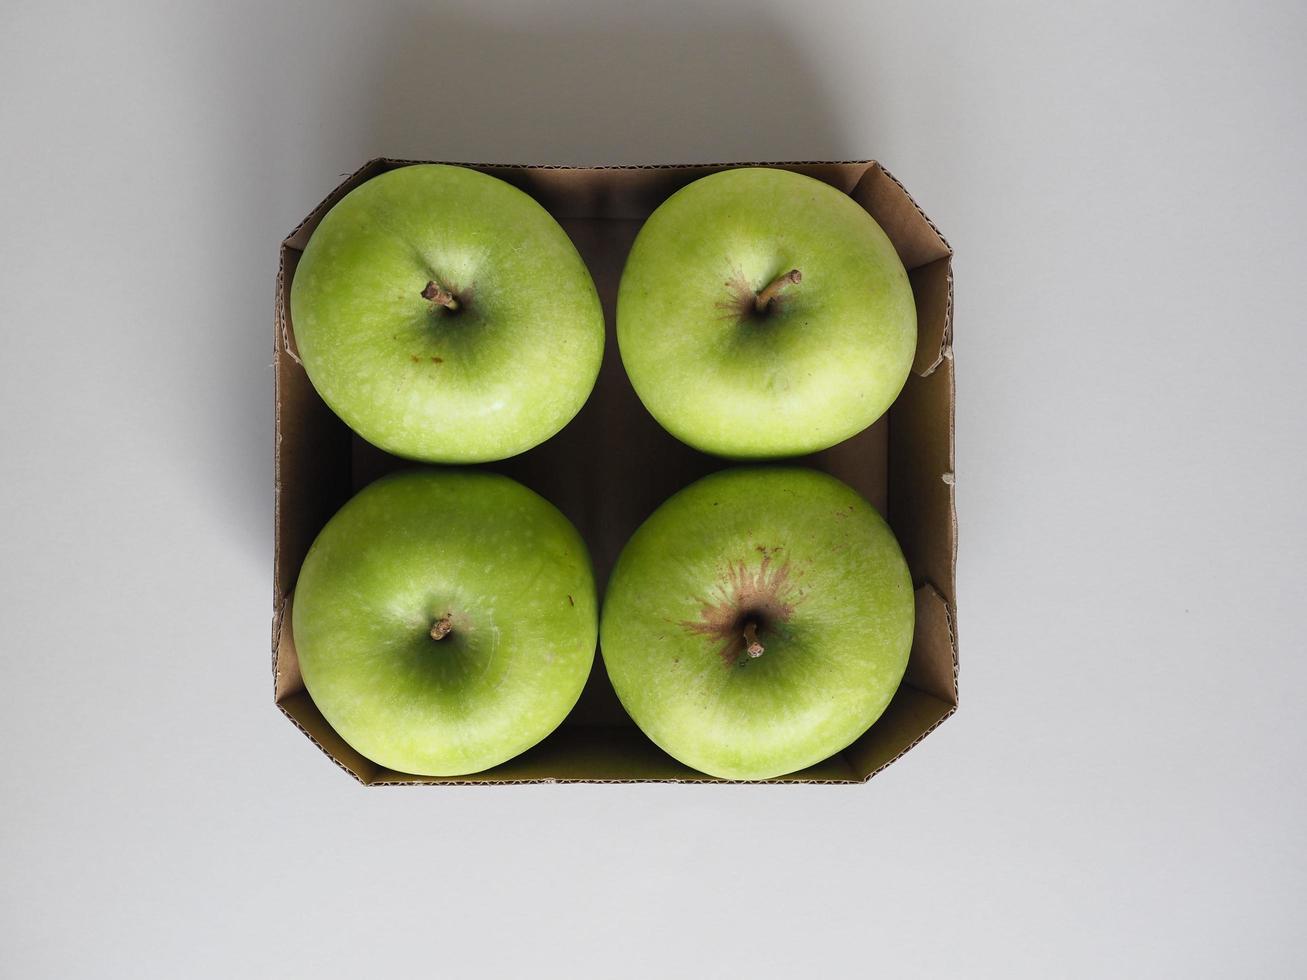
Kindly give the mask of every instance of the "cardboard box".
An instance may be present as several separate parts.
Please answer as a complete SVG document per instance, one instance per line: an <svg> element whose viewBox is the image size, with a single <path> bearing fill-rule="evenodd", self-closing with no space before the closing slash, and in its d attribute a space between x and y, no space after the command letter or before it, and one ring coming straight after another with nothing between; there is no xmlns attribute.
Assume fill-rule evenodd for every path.
<svg viewBox="0 0 1307 980"><path fill-rule="evenodd" d="M905 680L883 717L850 748L818 765L774 782L852 783L866 781L910 749L957 709L957 665L955 583L954 406L951 249L901 184L874 161L764 164L807 174L845 191L882 225L909 271L917 303L919 339L912 375L889 413L866 432L804 461L853 485L886 516L901 542L916 585L916 632ZM357 754L330 728L302 685L289 614L296 579L306 551L327 520L353 493L383 473L411 464L389 457L352 434L315 393L298 359L288 299L299 256L322 216L348 191L381 172L421 161L381 159L366 164L337 187L281 244L276 301L276 445L273 663L275 704L331 759L366 785L669 781L721 782L683 766L659 750L631 723L611 689L600 656L577 706L560 728L536 748L485 773L453 778L420 777L384 769ZM575 523L589 545L601 591L619 551L643 519L676 490L728 463L693 451L666 434L645 411L624 375L614 333L614 303L623 262L644 219L671 193L700 176L735 165L572 168L470 165L526 190L561 222L590 268L604 306L608 335L601 374L589 402L563 433L519 457L489 467L514 477L552 501Z"/></svg>

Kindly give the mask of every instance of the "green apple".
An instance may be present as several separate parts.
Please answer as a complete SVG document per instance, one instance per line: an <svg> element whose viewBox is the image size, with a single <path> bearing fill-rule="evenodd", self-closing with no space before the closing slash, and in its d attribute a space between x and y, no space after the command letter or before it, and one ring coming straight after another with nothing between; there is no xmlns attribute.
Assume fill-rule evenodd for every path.
<svg viewBox="0 0 1307 980"><path fill-rule="evenodd" d="M772 168L740 168L707 175L676 192L651 215L637 236L621 278L617 307L617 333L622 360L636 392L653 417L676 438L702 451L733 458L758 459L799 455L824 449L865 429L888 409L907 379L916 346L916 314L910 282L895 249L877 222L845 193L807 176Z"/></svg>
<svg viewBox="0 0 1307 980"><path fill-rule="evenodd" d="M375 763L406 774L453 776L477 772L504 762L539 742L558 726L579 698L593 662L597 630L597 603L592 569L584 543L571 523L547 501L507 477L471 469L405 472L376 481L347 502L318 535L302 566L293 601L293 632L305 686L324 717L348 744Z"/></svg>
<svg viewBox="0 0 1307 980"><path fill-rule="evenodd" d="M601 618L600 650L614 689L633 720L660 748L687 765L719 778L763 780L809 767L844 749L872 725L888 705L904 674L915 628L912 579L892 531L869 503L836 478L807 468L754 468L721 471L692 484L659 507L625 546L611 576Z"/></svg>
<svg viewBox="0 0 1307 980"><path fill-rule="evenodd" d="M355 188L333 207L313 233L295 272L290 295L293 332L306 373L325 402L362 438L395 455L428 462L467 463L501 459L523 452L555 434L575 416L594 386L602 356L605 324L593 281L571 240L546 210L525 193L496 178L464 167L416 164L384 173Z"/></svg>

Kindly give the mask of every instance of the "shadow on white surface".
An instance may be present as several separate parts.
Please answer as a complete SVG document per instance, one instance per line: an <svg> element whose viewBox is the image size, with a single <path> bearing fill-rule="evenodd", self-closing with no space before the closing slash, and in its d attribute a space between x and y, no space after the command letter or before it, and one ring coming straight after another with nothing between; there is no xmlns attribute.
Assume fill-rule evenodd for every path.
<svg viewBox="0 0 1307 980"><path fill-rule="evenodd" d="M762 10L746 19L678 5L623 12L595 3L592 9L494 18L467 9L370 8L325 10L311 21L270 10L271 26L221 22L228 35L215 47L233 61L214 66L220 73L243 61L256 67L230 79L229 137L221 149L241 188L229 214L243 292L241 313L215 342L219 397L211 399L204 486L215 488L233 533L249 553L265 561L270 547L272 404L272 291L277 241L346 174L376 155L486 162L585 164L841 158L868 154L868 148L850 148L836 124L828 92L773 14Z"/></svg>

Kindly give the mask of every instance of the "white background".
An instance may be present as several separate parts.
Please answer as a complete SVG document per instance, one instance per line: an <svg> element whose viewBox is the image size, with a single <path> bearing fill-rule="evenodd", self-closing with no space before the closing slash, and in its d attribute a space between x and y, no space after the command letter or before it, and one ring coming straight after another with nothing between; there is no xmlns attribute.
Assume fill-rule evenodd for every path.
<svg viewBox="0 0 1307 980"><path fill-rule="evenodd" d="M1307 972L1303 689L1307 651L1299 626L1307 548L1304 448L1305 9L1302 4L721 2L63 4L7 1L0 10L0 527L0 975L7 977L852 977L1277 977ZM362 790L327 761L273 709L269 665L272 422L271 323L276 243L343 174L375 154L509 162L602 163L879 157L903 180L956 248L962 711L904 760L864 787L545 786L462 790Z"/></svg>

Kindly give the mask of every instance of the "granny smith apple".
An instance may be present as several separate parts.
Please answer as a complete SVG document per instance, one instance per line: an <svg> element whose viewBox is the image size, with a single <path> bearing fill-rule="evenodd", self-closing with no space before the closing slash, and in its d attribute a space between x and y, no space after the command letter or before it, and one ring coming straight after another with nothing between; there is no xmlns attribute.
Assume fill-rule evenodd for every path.
<svg viewBox="0 0 1307 980"><path fill-rule="evenodd" d="M306 373L325 402L364 439L397 456L431 462L464 463L502 459L527 450L558 432L582 407L598 375L604 340L603 316L593 281L567 234L540 204L508 183L471 169L445 165L413 165L384 173L355 188L333 207L313 233L296 268L290 295L293 332Z"/></svg>
<svg viewBox="0 0 1307 980"><path fill-rule="evenodd" d="M721 471L692 484L659 507L625 546L611 576L601 618L600 651L614 689L636 724L667 753L689 766L719 778L762 780L806 768L844 749L872 725L888 705L904 674L913 637L914 609L912 579L892 530L868 502L836 478L807 468L752 468Z"/></svg>
<svg viewBox="0 0 1307 980"><path fill-rule="evenodd" d="M553 505L506 476L471 470L404 472L373 483L350 500L323 528L303 563L293 600L293 632L304 683L315 704L339 735L366 758L402 773L449 776L479 772L514 757L551 733L576 703L593 663L597 630L597 601L589 556L577 531Z"/></svg>
<svg viewBox="0 0 1307 980"><path fill-rule="evenodd" d="M769 458L804 454L826 448L865 429L888 409L907 379L916 346L916 313L909 278L891 242L875 220L845 193L810 177L773 168L741 168L718 172L691 183L667 199L649 218L636 237L621 279L617 307L617 333L622 360L637 394L654 418L676 438L702 451L733 458Z"/></svg>

